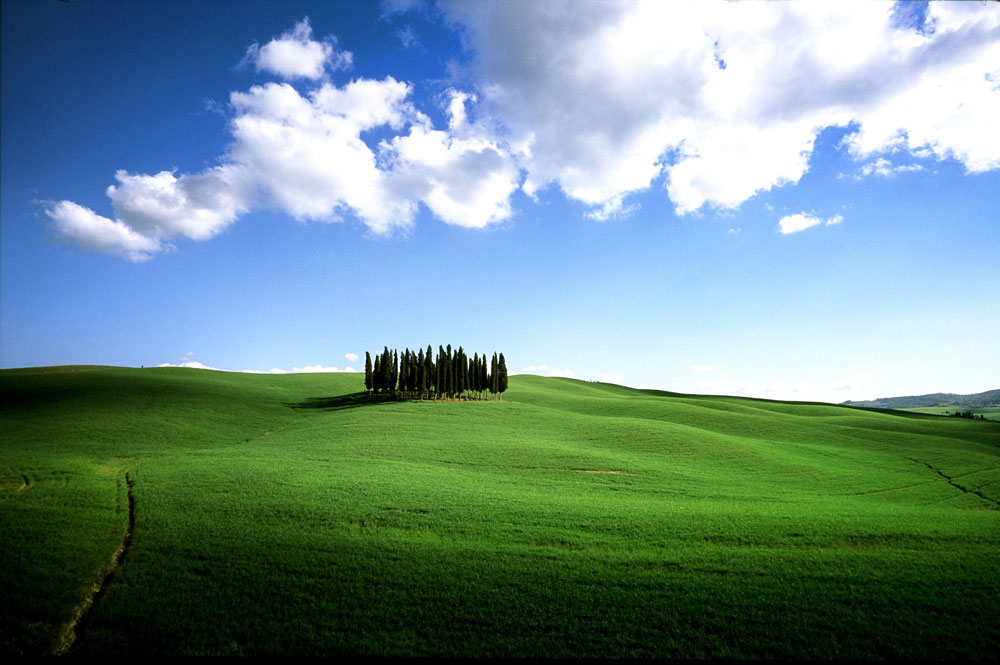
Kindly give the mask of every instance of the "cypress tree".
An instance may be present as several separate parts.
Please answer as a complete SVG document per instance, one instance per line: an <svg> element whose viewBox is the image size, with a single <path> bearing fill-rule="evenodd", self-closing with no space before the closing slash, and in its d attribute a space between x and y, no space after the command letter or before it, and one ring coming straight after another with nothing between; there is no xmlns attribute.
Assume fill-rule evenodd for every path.
<svg viewBox="0 0 1000 665"><path fill-rule="evenodd" d="M446 395L452 395L455 391L455 374L451 354L451 344L449 344L444 357L444 391Z"/></svg>
<svg viewBox="0 0 1000 665"><path fill-rule="evenodd" d="M429 344L424 355L424 359L426 380L426 388L430 389L434 381L435 374L435 370L432 355L432 348Z"/></svg>
<svg viewBox="0 0 1000 665"><path fill-rule="evenodd" d="M381 368L381 361L380 356L376 356L374 363L373 378L373 388L376 393L380 392L382 387L383 376Z"/></svg>
<svg viewBox="0 0 1000 665"><path fill-rule="evenodd" d="M457 383L458 379L458 364L457 351L452 351L449 344L449 395L456 395L458 391Z"/></svg>
<svg viewBox="0 0 1000 665"><path fill-rule="evenodd" d="M499 356L498 375L499 373L498 384L498 391L500 394L502 400L502 394L507 390L508 384L508 379L507 370L503 353L502 352Z"/></svg>
<svg viewBox="0 0 1000 665"><path fill-rule="evenodd" d="M408 354L408 389L412 392L416 390L419 384L419 365L416 353L410 351Z"/></svg>
<svg viewBox="0 0 1000 665"><path fill-rule="evenodd" d="M393 352L392 369L392 374L390 382L390 391L395 390L397 385L399 374L399 362L398 353L394 348Z"/></svg>
<svg viewBox="0 0 1000 665"><path fill-rule="evenodd" d="M424 352L422 348L419 351L417 358L417 387L422 398L427 389L427 375Z"/></svg>
<svg viewBox="0 0 1000 665"><path fill-rule="evenodd" d="M417 353L411 351L409 355L410 385L410 390L415 391L419 386L419 375L421 367Z"/></svg>
<svg viewBox="0 0 1000 665"><path fill-rule="evenodd" d="M471 382L471 390L478 393L480 391L479 374L479 358L478 353L474 353L470 370Z"/></svg>
<svg viewBox="0 0 1000 665"><path fill-rule="evenodd" d="M405 352L406 363L405 382L407 391L411 392L415 389L416 383L416 375L414 369L414 360L411 352L407 349Z"/></svg>
<svg viewBox="0 0 1000 665"><path fill-rule="evenodd" d="M400 357L400 374L399 383L401 391L409 391L411 382L409 372L410 363L409 362L409 349L405 348L403 353Z"/></svg>
<svg viewBox="0 0 1000 665"><path fill-rule="evenodd" d="M366 392L370 392L373 388L373 368L370 353L366 351L365 374L365 386Z"/></svg>
<svg viewBox="0 0 1000 665"><path fill-rule="evenodd" d="M480 358L480 366L479 370L480 374L479 384L480 386L479 391L484 392L488 390L488 371L486 363L486 357L484 353Z"/></svg>
<svg viewBox="0 0 1000 665"><path fill-rule="evenodd" d="M489 389L490 393L495 394L498 392L498 361L497 354L494 352L491 362Z"/></svg>
<svg viewBox="0 0 1000 665"><path fill-rule="evenodd" d="M395 385L392 382L392 366L391 368L392 358L387 346L383 350L381 367L382 371L382 391L391 391Z"/></svg>

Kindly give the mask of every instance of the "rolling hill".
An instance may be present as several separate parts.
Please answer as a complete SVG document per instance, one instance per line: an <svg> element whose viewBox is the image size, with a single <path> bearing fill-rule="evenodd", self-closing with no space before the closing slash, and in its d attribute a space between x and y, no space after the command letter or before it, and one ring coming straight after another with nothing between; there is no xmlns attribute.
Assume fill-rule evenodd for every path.
<svg viewBox="0 0 1000 665"><path fill-rule="evenodd" d="M895 397L864 401L848 401L842 403L849 406L891 409L903 409L929 407L949 407L978 408L995 407L1000 406L1000 389L975 394L963 395L948 393L938 393L916 396Z"/></svg>
<svg viewBox="0 0 1000 665"><path fill-rule="evenodd" d="M255 375L172 368L65 367L0 371L0 652L11 654L261 654L814 658L984 658L1000 651L1000 424L832 405L665 393L561 379L514 375L502 402L391 402L365 400L359 374Z"/></svg>

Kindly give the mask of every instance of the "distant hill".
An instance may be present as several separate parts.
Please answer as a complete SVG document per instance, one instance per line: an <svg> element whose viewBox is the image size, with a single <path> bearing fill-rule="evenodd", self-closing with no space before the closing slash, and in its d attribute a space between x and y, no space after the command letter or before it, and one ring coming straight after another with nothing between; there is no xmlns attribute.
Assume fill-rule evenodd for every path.
<svg viewBox="0 0 1000 665"><path fill-rule="evenodd" d="M995 406L1000 406L1000 388L976 394L962 395L947 393L938 393L916 396L892 397L866 401L844 401L843 405L850 406L895 409L900 409L941 406L949 406L971 408L979 408Z"/></svg>

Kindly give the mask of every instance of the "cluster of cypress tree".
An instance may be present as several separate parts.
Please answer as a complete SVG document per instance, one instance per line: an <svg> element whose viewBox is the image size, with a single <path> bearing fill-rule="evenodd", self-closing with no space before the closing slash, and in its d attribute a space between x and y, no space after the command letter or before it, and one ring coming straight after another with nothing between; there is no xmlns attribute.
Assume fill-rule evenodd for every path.
<svg viewBox="0 0 1000 665"><path fill-rule="evenodd" d="M406 348L403 353L385 347L382 353L376 355L373 363L371 354L366 351L365 376L365 388L370 394L427 399L458 398L469 399L486 399L493 395L501 399L509 384L504 354L494 353L488 367L485 353L481 356L477 353L470 359L461 346L454 352L450 344L445 347L440 346L435 357L431 345L415 353Z"/></svg>

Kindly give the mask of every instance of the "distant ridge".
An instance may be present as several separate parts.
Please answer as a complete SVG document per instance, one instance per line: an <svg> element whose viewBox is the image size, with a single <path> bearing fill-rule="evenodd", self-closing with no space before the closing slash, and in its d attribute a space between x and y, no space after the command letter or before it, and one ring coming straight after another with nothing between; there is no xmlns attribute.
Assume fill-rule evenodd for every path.
<svg viewBox="0 0 1000 665"><path fill-rule="evenodd" d="M976 394L962 395L947 393L938 393L916 396L909 396L882 398L866 401L846 401L841 404L849 406L894 409L946 406L973 408L981 408L995 406L1000 406L1000 388Z"/></svg>

